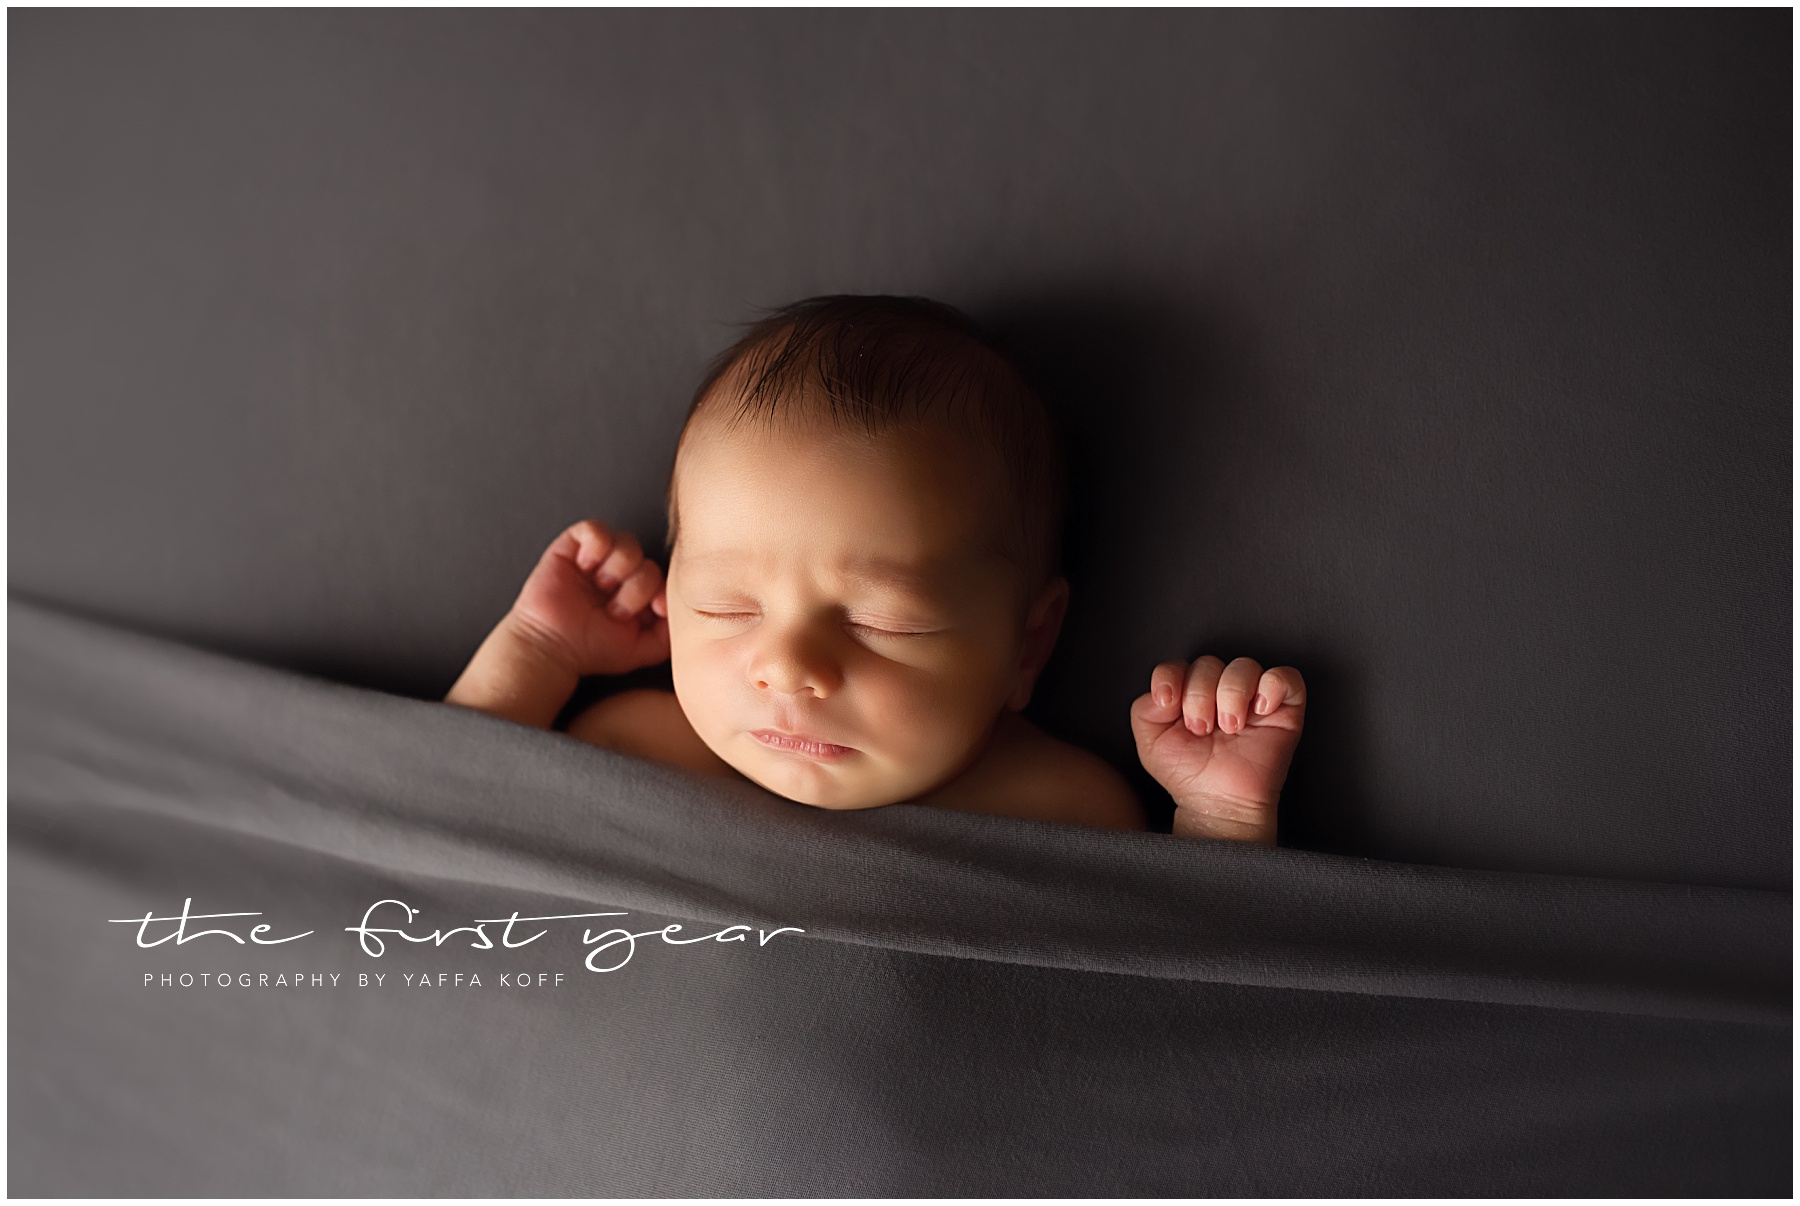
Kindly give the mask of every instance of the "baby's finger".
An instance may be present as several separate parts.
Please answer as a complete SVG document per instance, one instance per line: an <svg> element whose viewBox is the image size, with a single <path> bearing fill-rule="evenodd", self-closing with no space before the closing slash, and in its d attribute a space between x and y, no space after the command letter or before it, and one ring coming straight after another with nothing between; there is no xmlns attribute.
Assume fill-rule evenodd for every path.
<svg viewBox="0 0 1800 1206"><path fill-rule="evenodd" d="M1189 730L1199 736L1206 736L1211 732L1215 719L1215 692L1224 667L1222 660L1212 655L1202 655L1187 668L1183 704L1183 720Z"/></svg>
<svg viewBox="0 0 1800 1206"><path fill-rule="evenodd" d="M609 614L617 619L627 619L639 613L663 588L662 574L656 562L644 559L619 588L608 608Z"/></svg>
<svg viewBox="0 0 1800 1206"><path fill-rule="evenodd" d="M643 552L637 539L631 532L619 532L614 534L612 551L599 566L595 576L596 584L604 591L611 591L622 583L636 570L643 560Z"/></svg>
<svg viewBox="0 0 1800 1206"><path fill-rule="evenodd" d="M570 526L551 547L551 552L571 557L583 574L589 574L612 552L614 545L613 534L602 521L587 519Z"/></svg>
<svg viewBox="0 0 1800 1206"><path fill-rule="evenodd" d="M1172 731L1173 725L1180 720L1179 700L1172 709L1166 709L1156 701L1155 694L1147 692L1133 701L1130 710L1130 722L1139 756L1146 766L1150 765L1158 741L1166 734Z"/></svg>
<svg viewBox="0 0 1800 1206"><path fill-rule="evenodd" d="M664 586L660 589L651 602L651 610L657 616L666 618L668 614L668 607L665 582Z"/></svg>
<svg viewBox="0 0 1800 1206"><path fill-rule="evenodd" d="M1254 689L1262 674L1262 667L1251 658L1237 658L1226 667L1220 677L1216 694L1216 703L1219 729L1225 733L1235 733L1244 729Z"/></svg>
<svg viewBox="0 0 1800 1206"><path fill-rule="evenodd" d="M1178 661L1160 663L1152 671L1149 694L1151 702L1146 710L1146 718L1162 724L1173 723L1181 714L1182 694L1187 667L1185 663Z"/></svg>
<svg viewBox="0 0 1800 1206"><path fill-rule="evenodd" d="M1306 696L1304 682L1299 672L1294 667L1276 667L1265 671L1258 682L1256 695L1252 702L1252 711L1258 716L1271 715L1285 705L1304 706Z"/></svg>

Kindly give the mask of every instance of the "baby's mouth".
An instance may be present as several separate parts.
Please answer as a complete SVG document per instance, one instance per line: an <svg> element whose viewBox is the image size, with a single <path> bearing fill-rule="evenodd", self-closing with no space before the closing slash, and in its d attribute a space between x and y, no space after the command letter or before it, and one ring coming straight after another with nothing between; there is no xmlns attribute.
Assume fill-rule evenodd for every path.
<svg viewBox="0 0 1800 1206"><path fill-rule="evenodd" d="M765 729L753 731L750 735L765 746L778 751L825 761L836 760L854 752L853 747L809 739L801 735Z"/></svg>

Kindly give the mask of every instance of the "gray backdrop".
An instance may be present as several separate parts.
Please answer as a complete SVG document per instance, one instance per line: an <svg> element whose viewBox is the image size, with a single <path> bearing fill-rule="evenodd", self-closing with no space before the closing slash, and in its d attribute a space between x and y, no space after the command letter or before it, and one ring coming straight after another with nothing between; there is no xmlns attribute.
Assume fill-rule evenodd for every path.
<svg viewBox="0 0 1800 1206"><path fill-rule="evenodd" d="M1300 666L1313 702L1283 813L1283 843L1416 862L1784 889L1790 884L1790 13L876 12L14 12L10 13L10 574L15 595L283 666L423 697L443 692L555 531L591 513L657 539L671 442L702 365L757 308L823 292L919 293L954 303L1004 333L1063 413L1075 451L1074 610L1033 715L1131 769L1127 708L1157 660L1208 651Z"/></svg>

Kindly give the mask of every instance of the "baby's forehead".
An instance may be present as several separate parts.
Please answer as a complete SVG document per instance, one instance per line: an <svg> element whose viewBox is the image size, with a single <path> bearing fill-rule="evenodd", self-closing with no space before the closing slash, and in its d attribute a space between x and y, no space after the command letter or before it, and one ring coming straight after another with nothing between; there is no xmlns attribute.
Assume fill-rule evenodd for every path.
<svg viewBox="0 0 1800 1206"><path fill-rule="evenodd" d="M684 551L767 550L773 538L787 558L807 558L825 575L928 590L947 572L932 564L934 558L955 563L953 572L967 574L972 564L1005 559L1012 507L1002 466L969 434L945 423L915 423L875 430L785 417L777 421L711 421L686 435L672 488L670 518Z"/></svg>
<svg viewBox="0 0 1800 1206"><path fill-rule="evenodd" d="M679 549L688 572L734 576L774 574L803 568L811 578L925 594L938 594L979 565L1001 556L1005 546L994 510L962 474L908 466L876 466L852 450L840 458L814 447L787 460L779 443L764 448L777 454L739 459L731 448L716 448L683 466L679 498ZM864 450L885 458L888 449Z"/></svg>
<svg viewBox="0 0 1800 1206"><path fill-rule="evenodd" d="M970 436L941 423L873 431L785 423L771 428L760 424L710 430L701 435L691 456L685 448L674 488L685 504L703 491L755 479L806 490L820 510L883 499L939 511L948 508L967 521L989 521L1012 510L1008 479L1001 459ZM882 511L880 516L899 518L895 512Z"/></svg>

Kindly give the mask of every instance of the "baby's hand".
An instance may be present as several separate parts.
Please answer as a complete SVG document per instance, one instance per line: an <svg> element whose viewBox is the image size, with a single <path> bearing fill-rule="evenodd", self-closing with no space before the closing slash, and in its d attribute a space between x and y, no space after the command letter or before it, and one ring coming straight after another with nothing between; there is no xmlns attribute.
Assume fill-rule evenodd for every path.
<svg viewBox="0 0 1800 1206"><path fill-rule="evenodd" d="M598 520L582 520L563 532L545 550L504 622L577 675L619 674L669 658L667 608L662 572L655 562L645 559L639 542L630 532L613 532Z"/></svg>
<svg viewBox="0 0 1800 1206"><path fill-rule="evenodd" d="M1177 661L1159 664L1152 673L1151 690L1132 704L1131 718L1141 763L1177 802L1173 834L1275 844L1277 802L1304 722L1305 688L1300 673L1290 666L1264 670L1253 659L1239 658L1228 665L1208 654L1187 665Z"/></svg>

